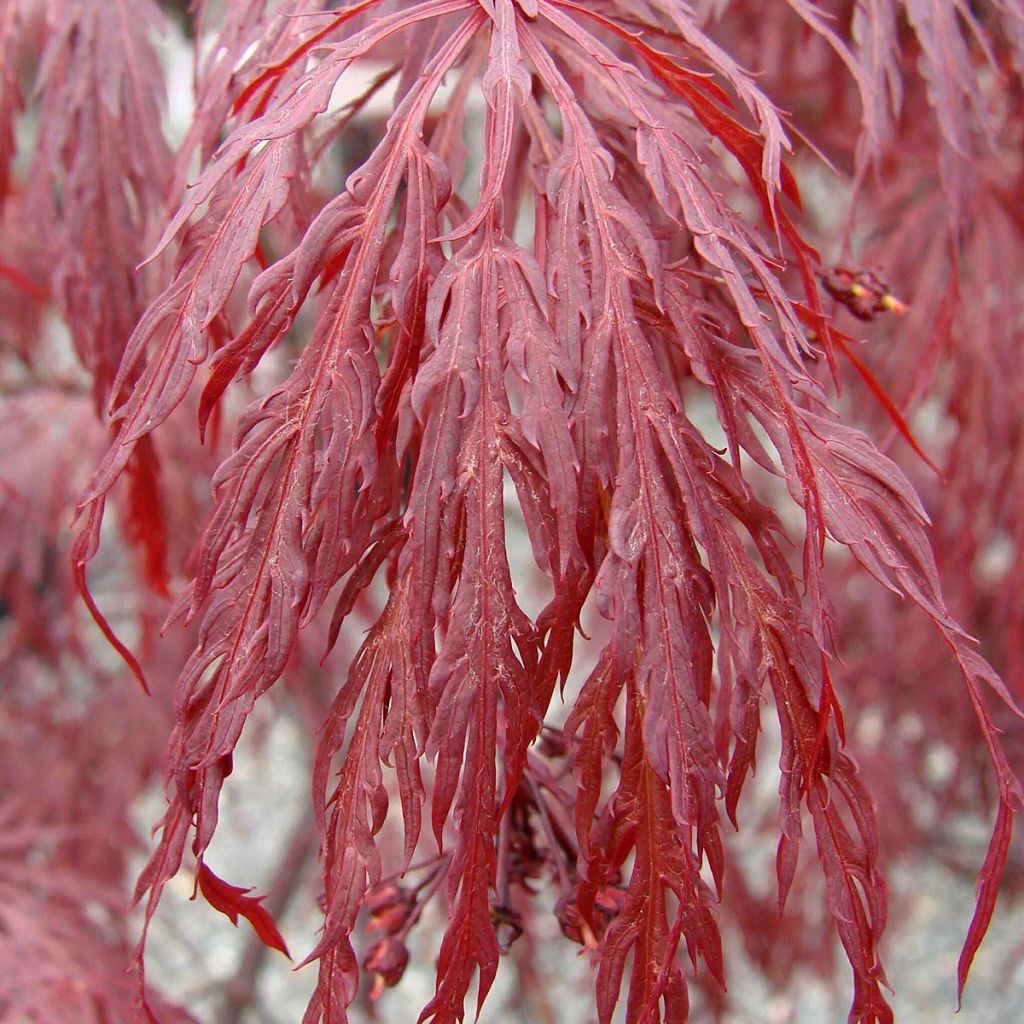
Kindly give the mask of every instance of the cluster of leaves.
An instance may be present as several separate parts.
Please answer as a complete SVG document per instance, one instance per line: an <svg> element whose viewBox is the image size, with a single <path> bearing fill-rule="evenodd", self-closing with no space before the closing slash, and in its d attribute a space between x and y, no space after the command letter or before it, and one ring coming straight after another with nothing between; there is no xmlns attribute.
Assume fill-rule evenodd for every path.
<svg viewBox="0 0 1024 1024"><path fill-rule="evenodd" d="M296 668L309 635L331 648L355 613L371 624L346 667L336 651L306 682L332 695L317 742L311 789L322 851L324 921L307 1024L344 1022L361 980L353 936L363 910L379 933L363 968L392 985L409 962L405 940L431 899L448 906L433 995L420 1020L461 1021L473 982L482 1005L504 952L529 927L534 887L553 887L558 925L593 958L598 1020L609 1022L624 989L627 1022L685 1021L690 1003L683 947L701 984L725 982L718 906L730 910L723 814L735 826L763 726L781 742L776 872L780 908L794 885L806 826L813 832L831 920L854 973L852 1021L891 1021L878 949L887 909L873 802L847 748L840 699L858 712L888 701L895 720L935 676L958 674L953 727L931 719L927 732L989 757L998 814L960 967L960 988L991 916L1021 791L988 706L991 694L1019 733L1013 696L958 623L976 631L1015 687L1020 685L1021 590L1006 570L987 588L969 583L991 533L1019 551L1024 401L993 402L1016 386L1021 297L1006 250L1022 251L1020 135L1024 16L1015 0L988 0L979 14L952 0L686 4L672 0L363 0L343 7L296 0L194 5L194 117L176 147L161 132L164 76L149 37L162 16L149 0L4 0L0 5L0 200L3 204L3 429L26 430L49 405L110 413L110 441L78 498L77 531L52 624L75 616L66 588L76 581L95 619L145 686L155 664L179 669L163 773L168 802L159 842L137 884L147 925L190 844L204 896L284 947L258 902L205 865L235 747L257 699ZM918 450L904 414L928 400L957 428L940 454L939 558L962 585L947 608L918 492L853 418ZM796 176L821 158L795 146L775 99L854 184L843 265L830 271L812 244L840 246L824 219L802 214ZM113 502L145 612L140 643L124 645L86 583ZM3 537L4 598L19 657L40 611L41 552L60 531L51 514ZM544 598L538 613L515 591L507 535L510 518L522 519ZM366 152L346 162L338 149L367 105L384 102L392 113ZM914 288L908 312L878 275L849 262L849 240L886 254L887 273ZM45 316L54 311L67 327L79 364L60 378ZM870 366L856 352L848 312L894 343ZM378 841L394 804L403 824L399 850ZM5 478L5 517L33 486ZM339 101L349 77L369 69L368 85ZM593 613L603 624L584 645L580 621ZM158 642L148 617L166 614L167 638ZM190 418L206 448L182 440ZM593 669L573 671L582 647ZM108 690L94 679L89 707Z"/></svg>

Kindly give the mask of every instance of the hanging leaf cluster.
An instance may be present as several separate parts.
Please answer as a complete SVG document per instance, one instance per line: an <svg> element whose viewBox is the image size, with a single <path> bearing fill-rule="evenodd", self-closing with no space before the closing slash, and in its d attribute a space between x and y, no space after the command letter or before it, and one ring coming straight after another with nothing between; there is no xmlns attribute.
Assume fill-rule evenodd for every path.
<svg viewBox="0 0 1024 1024"><path fill-rule="evenodd" d="M909 412L932 384L892 356L891 371L861 353L853 333L885 331L896 348L921 308L940 314L966 274L1001 281L1011 265L982 263L983 204L994 204L1020 250L1020 155L1003 194L972 192L972 174L996 175L1024 72L1024 18L1014 0L967 6L939 1L696 5L669 0L365 0L344 6L291 0L196 5L194 114L173 148L161 131L163 75L149 36L163 15L147 0L0 4L0 193L6 224L46 224L54 256L0 258L13 313L5 319L5 348L30 368L40 308L50 304L66 322L95 406L109 416L110 440L79 496L71 571L97 622L145 686L148 658L125 642L90 585L113 502L137 572L155 600L174 591L163 630L185 638L163 771L168 809L136 891L147 925L190 848L203 897L283 952L285 943L258 898L205 864L234 751L257 701L290 672L310 636L324 659L305 684L324 697L311 783L322 858L324 929L306 960L319 971L305 1024L346 1022L363 973L396 985L409 961L408 935L431 900L447 910L425 1022L461 1022L472 990L479 1008L545 887L562 933L589 955L600 1024L624 1005L627 1024L686 1021L690 986L725 986L720 918L731 875L727 833L744 822L743 794L766 729L781 749L775 887L783 909L802 861L817 857L829 915L853 974L852 1022L892 1021L879 945L888 914L874 802L847 746L843 702L862 707L844 647L862 613L848 608L847 579L868 577L891 626L913 608L932 652L960 676L957 694L995 782L996 821L961 962L960 988L990 919L1022 793L992 715L1020 728L1013 696L945 603L922 499L879 439L901 437L915 474L957 468L914 438ZM802 212L799 172L825 155L851 177L854 193L919 204L924 174L942 211L899 220L907 234L944 225L933 259L947 293L906 297L870 266L820 256L814 218ZM23 180L17 174L15 123L31 99L20 70L37 52L38 144ZM800 134L825 84L852 106L834 140L822 120L817 156ZM210 454L187 454L211 499L177 499L181 431L197 432ZM367 109L387 109L369 143L348 145ZM515 562L511 532L523 523L531 565ZM368 913L375 940L361 960L354 943ZM857 430L839 395L867 408ZM401 821L400 843L384 842L384 823ZM780 58L762 76L758 48ZM888 165L920 136L898 173Z"/></svg>

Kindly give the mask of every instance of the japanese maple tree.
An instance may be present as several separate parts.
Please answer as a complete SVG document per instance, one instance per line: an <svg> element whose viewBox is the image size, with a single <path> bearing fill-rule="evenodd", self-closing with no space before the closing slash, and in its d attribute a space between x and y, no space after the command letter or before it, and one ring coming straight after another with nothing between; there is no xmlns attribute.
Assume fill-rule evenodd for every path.
<svg viewBox="0 0 1024 1024"><path fill-rule="evenodd" d="M1024 9L1019 0L606 0L232 1L163 10L149 0L0 0L0 566L5 692L0 894L0 968L27 959L83 998L81 1019L111 1020L133 1003L152 1020L186 1020L143 981L144 937L167 883L186 865L207 902L287 953L262 899L205 863L235 749L258 699L302 703L314 748L310 798L319 839L323 929L303 962L319 973L305 1024L345 1022L364 975L376 989L400 982L425 908L442 907L435 990L419 1020L447 1024L482 1006L505 954L547 914L590 960L598 1021L685 1022L694 983L713 994L727 979L721 919L776 921L816 853L829 920L854 974L850 1022L892 1021L879 945L888 913L882 854L912 856L925 837L914 807L938 786L947 813L985 808L995 819L958 970L960 992L992 915L1021 798L1024 607L1024 374L1019 353L1024 312ZM781 752L773 905L758 909L730 844L764 732ZM125 808L161 772L167 807L134 896L145 907L141 937L127 934L116 913L131 831ZM166 130L167 73L156 48L171 18L195 49L190 117L183 134ZM866 714L919 721L925 740L856 749L852 726ZM55 1021L52 988L0 980L0 1015ZM97 775L34 795L31 778L96 748ZM929 739L949 743L963 768L939 787L926 768ZM82 954L75 941L95 916L75 895L89 888L102 907L105 941ZM509 531L524 523L531 564L514 562ZM134 941L137 985L118 974ZM153 698L129 701L130 671ZM90 825L110 818L99 856Z"/></svg>

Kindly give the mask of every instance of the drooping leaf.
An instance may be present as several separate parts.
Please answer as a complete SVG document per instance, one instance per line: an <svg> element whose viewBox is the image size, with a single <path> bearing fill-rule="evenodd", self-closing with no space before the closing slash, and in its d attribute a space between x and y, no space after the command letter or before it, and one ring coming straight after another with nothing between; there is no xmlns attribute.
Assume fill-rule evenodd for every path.
<svg viewBox="0 0 1024 1024"><path fill-rule="evenodd" d="M214 873L204 862L197 869L197 884L202 895L211 906L225 915L237 926L239 915L247 919L264 944L281 952L290 959L287 947L272 917L260 904L265 897L248 896L252 889L239 887L226 882Z"/></svg>

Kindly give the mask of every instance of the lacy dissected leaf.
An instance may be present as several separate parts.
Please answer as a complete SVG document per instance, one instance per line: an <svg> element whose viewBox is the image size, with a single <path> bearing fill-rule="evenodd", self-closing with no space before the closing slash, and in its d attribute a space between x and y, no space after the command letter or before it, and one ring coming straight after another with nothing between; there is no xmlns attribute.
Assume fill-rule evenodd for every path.
<svg viewBox="0 0 1024 1024"><path fill-rule="evenodd" d="M967 157L976 144L972 137L978 131L991 143L993 127L987 114L981 92L971 87L976 78L970 51L971 41L984 43L985 37L969 8L961 3L940 3L933 0L906 0L906 15L915 32L922 51L920 71L928 83L929 97L946 145L942 153L942 169L945 187L955 202L963 198L970 183Z"/></svg>
<svg viewBox="0 0 1024 1024"><path fill-rule="evenodd" d="M701 956L718 982L722 984L722 955L712 896L688 847L680 844L670 792L646 757L639 737L645 730L639 718L650 713L650 706L630 684L627 689L627 739L619 788L594 830L601 840L601 851L592 863L579 897L582 912L586 915L602 883L610 879L632 847L634 855L631 873L616 901L618 911L600 940L596 993L598 1014L602 1023L612 1019L628 955L632 955L626 1014L627 1021L682 1021L688 1017L687 987L677 957L677 948L684 937L692 962ZM674 919L670 911L669 891L677 898Z"/></svg>
<svg viewBox="0 0 1024 1024"><path fill-rule="evenodd" d="M158 228L166 201L165 188L170 152L161 130L165 87L163 71L149 33L163 22L159 10L147 0L118 0L114 4L55 2L34 6L13 3L4 5L2 40L11 64L4 80L1 118L10 130L24 83L38 141L19 193L6 207L27 225L34 253L26 273L12 266L9 275L41 305L50 298L67 326L79 361L88 374L97 407L134 381L130 374L115 384L115 375L128 338L152 294L151 275L136 268ZM132 541L145 553L147 582L159 593L166 592L165 537L160 509L158 461L151 446L131 460L129 492L125 506ZM41 362L45 345L35 344L30 361ZM13 153L0 153L6 176ZM33 42L39 46L38 62L30 66ZM31 67L33 80L18 75Z"/></svg>
<svg viewBox="0 0 1024 1024"><path fill-rule="evenodd" d="M854 991L849 1020L871 1024L892 1024L893 1014L880 987L888 984L878 954L878 940L885 926L887 913L886 887L878 868L878 840L874 812L867 792L856 777L856 768L846 753L830 753L820 744L822 713L827 709L823 696L819 710L813 707L803 691L809 667L796 660L805 656L798 643L767 630L762 634L764 661L780 714L783 743L780 817L782 834L776 859L781 906L792 882L801 834L800 813L801 792L806 792L828 896L829 909L854 974Z"/></svg>
<svg viewBox="0 0 1024 1024"><path fill-rule="evenodd" d="M876 160L891 137L893 118L899 114L902 103L902 80L899 57L897 24L898 10L891 0L858 0L852 14L850 30L857 55L860 71L857 78L862 107L863 134L858 143L858 158L862 164L871 158Z"/></svg>
<svg viewBox="0 0 1024 1024"><path fill-rule="evenodd" d="M326 107L334 84L354 60L401 27L434 12L430 3L394 17L333 50L332 57L317 68L316 81L300 91L293 89L272 112L240 126L219 148L216 157L167 227L155 250L159 253L184 229L174 280L140 318L128 341L114 387L115 396L129 379L137 377L127 402L116 404L117 436L82 499L83 508L97 508L123 471L137 441L157 427L183 399L195 377L196 369L209 355L211 331L230 296L244 265L255 254L261 229L278 215L290 196L289 181L298 173L302 154L295 137ZM91 548L98 546L98 515L89 514L82 532L92 534ZM312 282L310 278L292 285L299 302ZM206 204L205 213L186 229L187 221ZM458 9L466 4L451 0L441 10Z"/></svg>
<svg viewBox="0 0 1024 1024"><path fill-rule="evenodd" d="M525 765L526 748L539 731L543 709L535 706L528 679L536 667L534 628L513 600L505 543L501 423L509 413L502 383L510 319L520 314L517 308L498 309L500 277L521 272L496 245L490 231L464 249L465 261L454 261L450 286L449 315L436 327L436 347L413 388L414 405L427 420L427 437L439 428L444 408L458 403L464 431L441 524L441 536L461 532L457 586L448 613L450 623L427 682L432 717L426 753L437 756L431 818L439 843L453 802L459 836L448 878L454 907L439 956L437 993L420 1018L440 1022L460 1020L474 965L479 970L478 1007L483 1001L496 973L498 951L488 896L495 872L494 836L498 819L498 783L495 766L500 741L505 791L513 791ZM428 487L434 478L434 466L425 481ZM416 501L418 478L411 496Z"/></svg>
<svg viewBox="0 0 1024 1024"><path fill-rule="evenodd" d="M346 1009L356 995L359 974L350 937L365 893L381 879L380 856L373 841L387 814L389 799L382 777L381 761L392 759L397 774L405 825L406 865L416 847L420 827L422 784L419 766L425 728L422 701L416 684L425 653L409 644L408 587L399 587L350 666L347 681L336 699L317 756L313 777L326 841L326 858L331 867L326 877L326 917L322 937L308 959L320 959L318 983L305 1018L309 1021L345 1019ZM347 727L355 713L356 717L334 791L328 796L327 791L332 761L345 744Z"/></svg>
<svg viewBox="0 0 1024 1024"><path fill-rule="evenodd" d="M151 888L153 900L180 862L185 810L197 816L196 854L201 856L213 833L219 789L230 768L230 756L255 698L281 676L302 620L310 618L360 554L359 531L369 531L399 467L391 461L378 476L373 424L380 373L372 351L377 337L369 312L387 226L405 170L414 164L405 151L449 62L469 37L465 23L442 52L418 91L408 97L409 120L401 118L357 183L322 212L289 262L292 289L306 294L316 275L316 262L327 244L344 268L326 283L313 335L291 377L270 398L254 403L241 419L234 452L214 477L215 508L198 553L196 578L171 615L190 617L205 605L198 646L179 679L180 720L174 739L175 802L166 816L164 834L139 891ZM435 178L429 188L443 198L445 186ZM346 224L351 227L338 246L336 233ZM267 286L273 290L279 278L267 272Z"/></svg>
<svg viewBox="0 0 1024 1024"><path fill-rule="evenodd" d="M46 42L40 57L36 86L39 96L39 138L27 187L27 202L35 218L51 225L51 291L69 325L79 358L91 375L98 405L115 390L114 379L126 341L151 295L146 277L136 271L166 201L164 190L170 154L161 130L165 92L163 72L149 35L163 24L159 9L147 0L116 0L110 3L66 3L59 0L43 5ZM13 16L18 5L7 5Z"/></svg>

